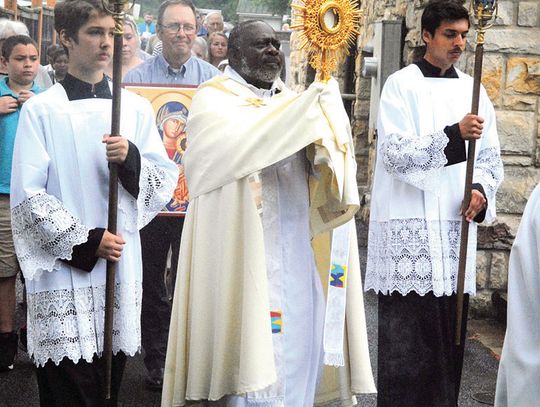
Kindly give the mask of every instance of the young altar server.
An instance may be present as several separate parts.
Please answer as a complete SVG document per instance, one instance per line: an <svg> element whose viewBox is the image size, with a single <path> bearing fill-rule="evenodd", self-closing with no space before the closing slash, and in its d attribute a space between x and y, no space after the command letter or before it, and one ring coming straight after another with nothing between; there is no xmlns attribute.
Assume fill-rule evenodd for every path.
<svg viewBox="0 0 540 407"><path fill-rule="evenodd" d="M129 92L122 91L121 136L109 137L111 114L111 87L103 72L109 63L112 53L114 21L98 0L68 0L55 5L55 28L70 59L69 70L64 80L26 102L22 110L14 150L11 199L13 233L16 250L26 281L28 304L28 352L35 363L41 406L114 406L127 357L140 351L141 253L138 231L169 201L178 176L175 165L168 159L154 124L152 109L147 101ZM110 402L103 401L103 337L106 260L117 262L113 332L112 398ZM107 221L109 163L119 164L118 233L114 235L105 230Z"/></svg>
<svg viewBox="0 0 540 407"><path fill-rule="evenodd" d="M378 379L378 407L425 406L456 407L463 357L463 346L455 347L456 284L459 256L461 221L460 209L464 190L467 140L477 139L472 198L469 207L464 209L467 222L471 222L468 246L463 331L466 326L468 295L475 295L476 222L492 221L495 215L495 196L503 175L494 109L485 91L481 89L479 115L470 115L473 79L454 67L464 50L470 23L467 10L455 1L439 0L427 4L422 16L422 37L427 47L423 59L400 70L389 77L382 92L378 121L377 159L374 176L369 229L368 254L365 287L378 293L379 304Z"/></svg>
<svg viewBox="0 0 540 407"><path fill-rule="evenodd" d="M524 212L510 255L508 282L508 300L507 327L498 374L495 402L495 407L527 407L540 405L540 389L538 385L540 381L540 315L540 184L538 184L530 197Z"/></svg>

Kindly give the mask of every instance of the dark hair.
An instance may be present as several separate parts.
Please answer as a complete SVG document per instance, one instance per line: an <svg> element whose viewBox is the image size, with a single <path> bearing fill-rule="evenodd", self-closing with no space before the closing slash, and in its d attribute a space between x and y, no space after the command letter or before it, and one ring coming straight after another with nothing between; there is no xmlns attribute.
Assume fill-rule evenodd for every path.
<svg viewBox="0 0 540 407"><path fill-rule="evenodd" d="M101 0L66 0L57 3L54 9L54 20L55 30L60 34L61 30L65 30L66 36L75 40L78 41L77 33L82 26L94 15L108 15L109 13L103 6Z"/></svg>
<svg viewBox="0 0 540 407"><path fill-rule="evenodd" d="M48 57L50 57L57 49L62 48L58 45L56 44L52 44L47 47L47 51L46 52Z"/></svg>
<svg viewBox="0 0 540 407"><path fill-rule="evenodd" d="M13 35L4 40L2 47L2 57L8 60L13 50L16 46L20 44L25 45L33 45L37 51L38 46L36 42L30 37L25 35Z"/></svg>
<svg viewBox="0 0 540 407"><path fill-rule="evenodd" d="M182 5L190 8L193 12L195 19L196 20L197 20L196 16L197 16L196 8L191 0L165 0L165 1L161 3L158 10L158 14L157 21L158 25L161 25L166 9L170 6L178 5Z"/></svg>
<svg viewBox="0 0 540 407"><path fill-rule="evenodd" d="M425 30L433 36L436 30L441 24L444 21L455 21L465 19L470 23L469 16L467 9L463 6L463 2L456 0L431 0L424 10L421 20L421 26L422 32Z"/></svg>
<svg viewBox="0 0 540 407"><path fill-rule="evenodd" d="M241 43L241 39L243 32L249 28L249 27L258 23L265 23L260 20L249 20L243 21L236 25L231 31L229 35L228 42L228 57L230 52L235 52L239 51L242 45Z"/></svg>
<svg viewBox="0 0 540 407"><path fill-rule="evenodd" d="M57 49L51 54L50 59L51 64L55 62L58 58L65 55L67 56L67 51L62 47L60 47Z"/></svg>

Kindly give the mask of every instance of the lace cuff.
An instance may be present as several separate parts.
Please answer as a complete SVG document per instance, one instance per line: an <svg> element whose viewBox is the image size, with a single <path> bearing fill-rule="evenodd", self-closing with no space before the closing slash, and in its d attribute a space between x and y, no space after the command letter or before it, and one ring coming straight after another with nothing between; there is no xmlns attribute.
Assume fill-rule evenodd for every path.
<svg viewBox="0 0 540 407"><path fill-rule="evenodd" d="M447 161L444 150L449 141L448 137L445 132L442 130L428 136L415 138L400 137L399 135L389 135L388 139L382 145L381 151L383 161L386 171L398 179L420 189L429 191L434 193L438 192L440 184L439 178L442 170Z"/></svg>
<svg viewBox="0 0 540 407"><path fill-rule="evenodd" d="M133 232L139 230L147 224L160 212L171 197L171 192L166 181L166 174L164 170L149 161L142 158L142 162L139 185L139 192L137 200L131 197L127 198L128 204L120 203L119 207L126 217L126 230Z"/></svg>
<svg viewBox="0 0 540 407"><path fill-rule="evenodd" d="M12 209L12 231L18 259L25 276L28 280L38 279L43 271L51 272L60 268L60 259L71 260L73 246L86 242L88 237L89 229L70 213L56 197L41 192L26 199Z"/></svg>
<svg viewBox="0 0 540 407"><path fill-rule="evenodd" d="M496 192L504 176L503 164L498 149L494 147L483 149L479 152L475 165L474 179L473 182L480 183L483 187L489 202L494 201Z"/></svg>

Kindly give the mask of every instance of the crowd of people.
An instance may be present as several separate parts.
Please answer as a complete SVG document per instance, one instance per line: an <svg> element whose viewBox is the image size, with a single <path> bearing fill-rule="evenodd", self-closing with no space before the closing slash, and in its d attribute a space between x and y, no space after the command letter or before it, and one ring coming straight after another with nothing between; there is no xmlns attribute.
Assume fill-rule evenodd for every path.
<svg viewBox="0 0 540 407"><path fill-rule="evenodd" d="M471 224L462 330L466 329L468 296L476 294L475 260L476 224L495 219L495 195L504 177L494 107L482 87L479 114L469 114L472 78L455 67L464 50L470 25L468 10L453 0L430 0L422 15L421 30L426 49L424 57L388 77L380 98L376 162L372 195L365 286L361 282L354 214L359 208L355 153L350 127L336 80L316 82L300 95L288 89L280 78L286 66L275 31L266 23L252 19L229 28L217 10L203 16L190 0L166 0L159 5L156 22L149 12L138 25L130 16L124 20L121 79L126 84L199 87L190 107L172 100L155 113L147 99L122 89L120 135L111 135L111 91L114 20L99 0L66 0L55 5L55 27L60 42L47 48L48 66L41 66L38 47L22 23L1 19L0 148L0 371L12 370L20 341L34 361L41 406L116 406L127 358L143 350L146 387L162 392L162 407L196 404L213 407L307 407L339 400L340 405L354 405L354 394L378 392L378 407L457 407L465 347L453 345L461 214ZM521 334L505 341L497 394L497 407L532 407L540 396L531 391L540 375L535 363L519 363L524 351L534 360L539 334L526 332L537 320L538 301L519 297L538 281L538 188L524 215L511 259L509 329ZM104 400L103 320L107 261L116 263L111 400ZM378 294L378 373L376 389L369 357L362 291L371 289ZM118 232L106 230L109 165L119 166ZM177 192L179 176L186 179L190 198L186 216L161 216L161 211ZM467 141L477 140L473 191L469 207L462 208ZM16 276L23 278L27 307L27 323L18 331L15 326ZM177 136L182 135L182 154L178 154ZM530 380L515 379L526 372ZM168 287L166 270L173 276Z"/></svg>

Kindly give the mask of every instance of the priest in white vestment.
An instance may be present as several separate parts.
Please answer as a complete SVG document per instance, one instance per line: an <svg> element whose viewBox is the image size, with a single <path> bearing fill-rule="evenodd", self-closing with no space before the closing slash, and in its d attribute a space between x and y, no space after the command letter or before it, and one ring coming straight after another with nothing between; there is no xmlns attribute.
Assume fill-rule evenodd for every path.
<svg viewBox="0 0 540 407"><path fill-rule="evenodd" d="M161 406L182 406L196 401L211 406L246 406L307 407L336 400L343 406L353 405L353 394L375 391L369 360L354 218L359 205L356 181L356 166L349 125L336 82L314 84L300 96L286 89L278 78L281 67L279 44L274 31L264 22L248 21L240 24L231 33L229 41L229 65L224 74L203 84L194 98L187 127L188 145L184 158L187 181L191 199L184 228L170 331ZM323 375L323 362L340 368L329 369ZM321 280L316 266L325 271ZM318 235L316 244L311 238Z"/></svg>
<svg viewBox="0 0 540 407"><path fill-rule="evenodd" d="M454 67L465 48L465 39L470 27L467 9L451 0L437 0L427 4L422 16L422 37L427 46L424 58L390 75L385 84L381 96L377 126L377 156L372 189L365 288L378 293L379 308L378 375L378 407L398 407L421 406L453 407L457 405L464 347L455 345L456 288L462 216L460 212L465 184L467 140L477 139L471 203L464 211L469 225L463 330L466 326L468 295L474 295L476 288L475 270L477 222L490 222L495 218L496 190L504 178L494 109L483 87L480 93L479 115L470 114L473 78Z"/></svg>
<svg viewBox="0 0 540 407"><path fill-rule="evenodd" d="M508 295L507 326L498 375L495 402L495 407L530 407L540 405L540 248L540 183L532 193L526 206L510 255L508 281Z"/></svg>

